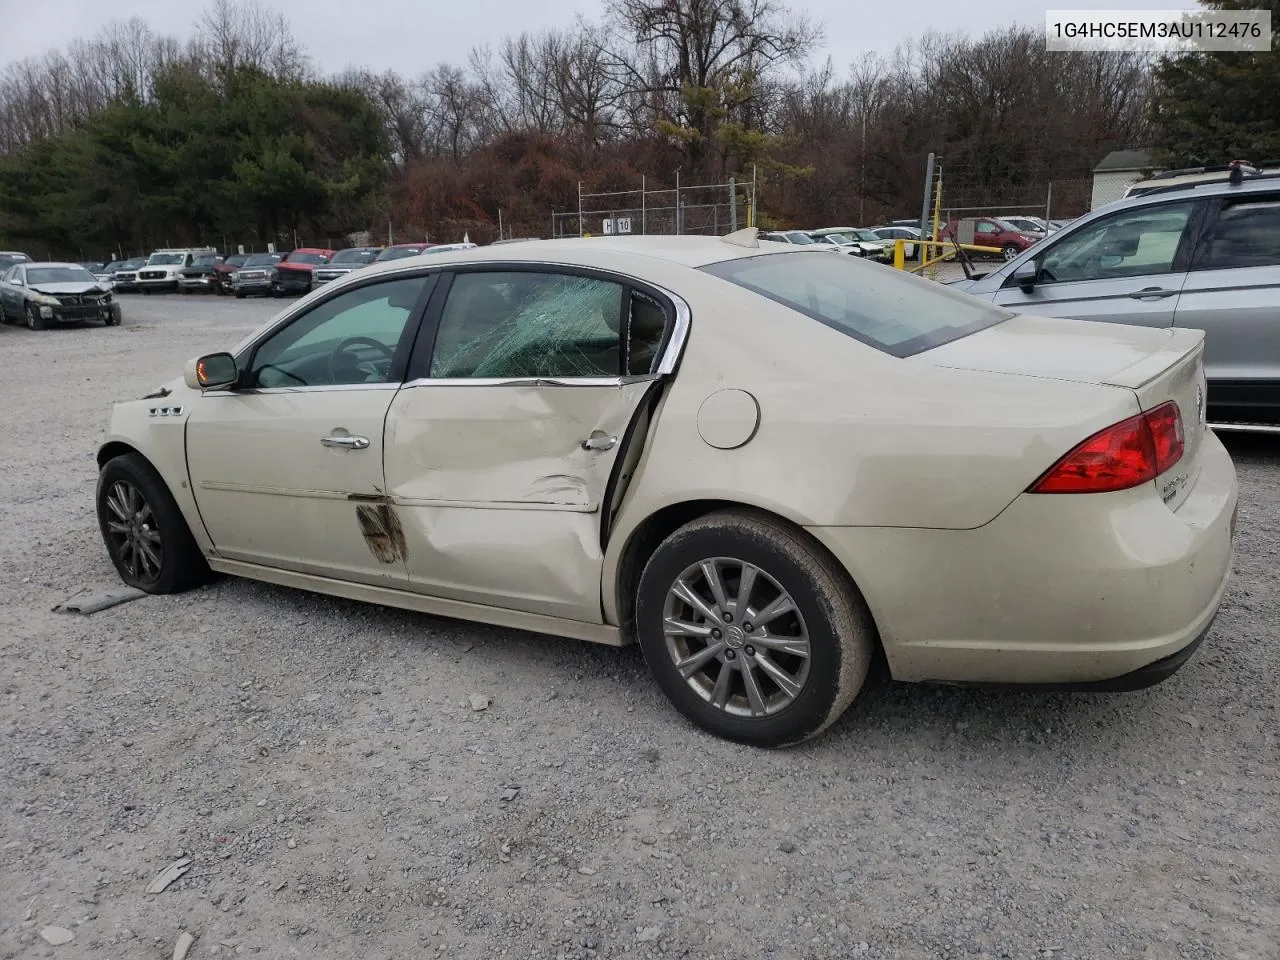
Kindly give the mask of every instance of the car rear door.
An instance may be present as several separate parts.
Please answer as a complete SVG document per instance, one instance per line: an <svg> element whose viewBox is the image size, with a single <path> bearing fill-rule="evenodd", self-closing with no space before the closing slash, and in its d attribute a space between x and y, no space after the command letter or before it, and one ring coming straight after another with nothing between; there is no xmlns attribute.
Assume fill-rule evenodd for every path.
<svg viewBox="0 0 1280 960"><path fill-rule="evenodd" d="M431 306L407 382L391 404L386 431L386 484L404 526L410 589L433 596L594 623L602 623L601 578L607 528L645 438L648 415L679 350L680 308L674 298L619 277L557 266L516 264L459 270Z"/></svg>
<svg viewBox="0 0 1280 960"><path fill-rule="evenodd" d="M1213 203L1175 309L1174 325L1205 330L1205 365L1211 404L1219 408L1280 408L1280 192L1229 195Z"/></svg>
<svg viewBox="0 0 1280 960"><path fill-rule="evenodd" d="M1186 280L1195 231L1204 210L1197 200L1181 200L1122 210L1064 234L1055 234L1034 246L1038 277L1030 291L1021 288L1009 269L1003 284L993 298L995 303L1030 314L1162 327L1172 326L1178 294Z"/></svg>

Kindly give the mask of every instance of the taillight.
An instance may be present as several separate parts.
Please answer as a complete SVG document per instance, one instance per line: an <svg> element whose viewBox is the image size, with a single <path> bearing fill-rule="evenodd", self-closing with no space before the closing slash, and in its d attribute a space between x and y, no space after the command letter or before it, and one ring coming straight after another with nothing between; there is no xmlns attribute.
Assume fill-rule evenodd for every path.
<svg viewBox="0 0 1280 960"><path fill-rule="evenodd" d="M1185 451L1181 414L1175 401L1169 401L1148 412L1134 416L1101 431L1081 443L1060 460L1028 490L1033 493L1088 493L1124 490L1152 481L1179 461Z"/></svg>

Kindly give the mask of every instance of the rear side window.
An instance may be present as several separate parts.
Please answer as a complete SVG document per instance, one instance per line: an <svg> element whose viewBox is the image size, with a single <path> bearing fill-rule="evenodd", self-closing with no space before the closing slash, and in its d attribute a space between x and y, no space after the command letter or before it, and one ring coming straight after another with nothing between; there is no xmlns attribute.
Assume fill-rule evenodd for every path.
<svg viewBox="0 0 1280 960"><path fill-rule="evenodd" d="M961 338L1011 318L1015 313L904 272L851 257L808 253L780 253L719 262L699 269L784 305L893 356L906 357Z"/></svg>
<svg viewBox="0 0 1280 960"><path fill-rule="evenodd" d="M1269 197L1264 199L1231 203L1221 211L1201 242L1194 268L1198 270L1280 265L1280 198Z"/></svg>

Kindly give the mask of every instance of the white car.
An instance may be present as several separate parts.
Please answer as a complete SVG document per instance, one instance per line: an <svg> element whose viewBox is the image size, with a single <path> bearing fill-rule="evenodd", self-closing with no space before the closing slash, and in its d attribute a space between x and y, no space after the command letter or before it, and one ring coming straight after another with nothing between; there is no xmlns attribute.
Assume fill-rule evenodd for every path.
<svg viewBox="0 0 1280 960"><path fill-rule="evenodd" d="M1203 418L1202 333L1028 317L858 258L760 242L753 228L725 237L659 236L571 239L425 255L367 267L309 293L230 351L191 359L184 374L145 398L116 404L98 459L97 511L108 554L124 581L154 594L196 587L213 571L424 612L615 645L637 640L659 685L686 717L722 737L763 746L791 745L825 730L853 700L879 651L898 680L1130 690L1165 678L1189 658L1212 624L1230 577L1237 492L1234 464Z"/></svg>
<svg viewBox="0 0 1280 960"><path fill-rule="evenodd" d="M167 248L154 251L137 274L137 286L144 293L163 291L175 292L179 290L182 269L193 265L198 257L216 255L214 248Z"/></svg>

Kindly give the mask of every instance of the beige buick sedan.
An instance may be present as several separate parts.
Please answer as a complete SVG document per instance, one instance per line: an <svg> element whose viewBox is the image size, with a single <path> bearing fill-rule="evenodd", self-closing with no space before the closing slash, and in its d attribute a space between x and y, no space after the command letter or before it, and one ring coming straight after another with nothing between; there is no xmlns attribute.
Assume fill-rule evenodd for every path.
<svg viewBox="0 0 1280 960"><path fill-rule="evenodd" d="M1151 685L1179 668L1209 630L1229 580L1237 491L1232 460L1204 421L1203 333L1023 316L881 265L765 242L749 229L725 238L643 237L528 242L401 260L355 272L307 295L233 350L191 360L184 376L142 399L116 404L99 458L98 515L109 554L124 581L153 594L199 585L212 571L435 614L615 645L637 640L660 687L689 720L718 735L759 746L791 745L824 731L852 702L878 654L897 680L1121 690Z"/></svg>

